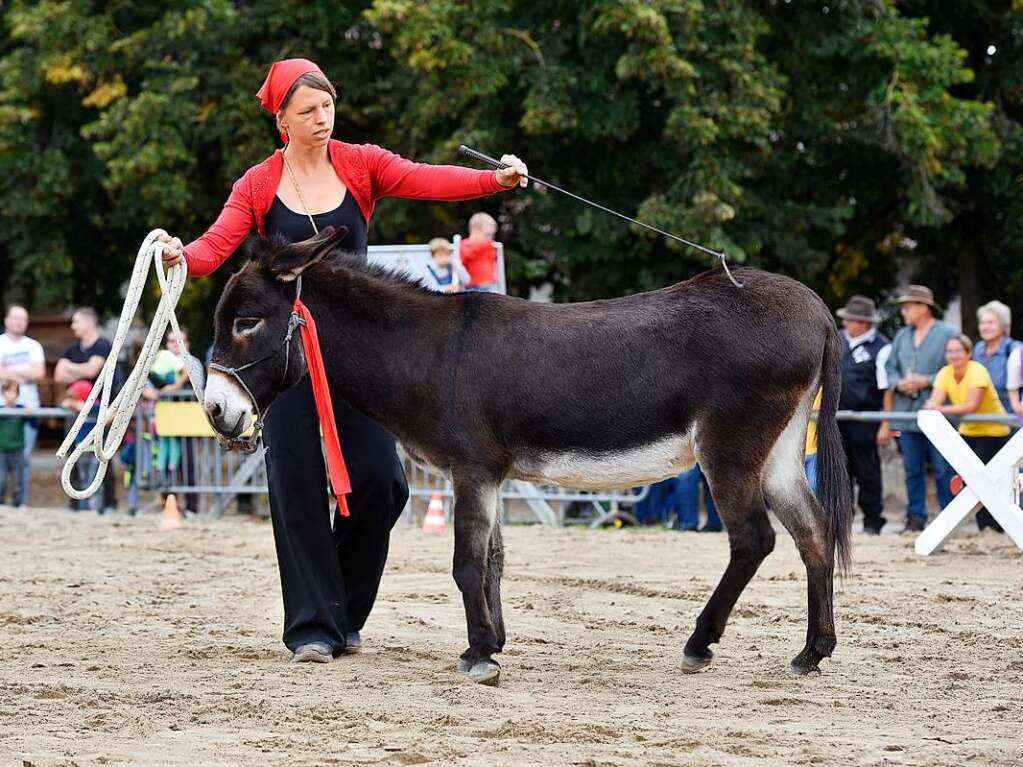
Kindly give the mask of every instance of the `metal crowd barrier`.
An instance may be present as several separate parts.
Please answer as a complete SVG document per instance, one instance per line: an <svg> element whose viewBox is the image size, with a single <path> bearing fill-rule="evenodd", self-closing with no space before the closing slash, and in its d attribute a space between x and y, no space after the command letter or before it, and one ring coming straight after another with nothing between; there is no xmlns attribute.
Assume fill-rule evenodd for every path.
<svg viewBox="0 0 1023 767"><path fill-rule="evenodd" d="M192 499L195 495L202 498L205 512L218 517L234 502L267 494L266 471L262 448L250 455L222 449L215 438L208 436L166 436L158 433L154 403L142 401L136 411L134 429L130 437L135 447L122 447L120 463L123 469L130 471L129 504L141 492L170 492ZM513 480L502 484L498 493L505 519L509 502L520 502L541 525L565 526L570 503L584 504L595 512L588 519L596 526L646 497L649 491L647 487L597 492L574 490ZM440 493L449 514L454 493L450 482L442 472L414 460L398 447L408 481L410 498L404 517L411 523L413 503L425 504L436 493ZM866 412L841 410L836 414L839 420L869 422L888 420L894 425L916 422L916 413L892 412ZM57 407L45 407L26 413L24 409L0 408L0 416L75 418L77 413ZM951 421L978 421L1003 423L1019 429L1021 421L1014 415L985 415L971 414ZM177 392L161 401L192 400L191 392Z"/></svg>
<svg viewBox="0 0 1023 767"><path fill-rule="evenodd" d="M142 401L136 411L134 429L129 436L134 447L121 446L121 468L131 472L128 487L130 507L140 492L171 492L192 500L196 495L204 501L204 512L216 517L240 499L266 496L268 491L262 447L251 455L223 450L213 436L160 434L157 428L155 403ZM507 519L509 503L518 502L542 525L564 526L569 506L574 503L587 505L596 512L589 518L595 526L648 496L649 487L593 492L538 485L512 479L502 484L499 493L503 515ZM411 523L414 503L424 504L436 493L440 493L449 514L453 491L450 481L443 473L412 460L399 446L399 456L405 468L410 490L410 501L403 516ZM839 411L836 418L842 421L875 422L887 420L894 425L916 422L916 413ZM24 409L0 408L0 417L11 416L73 419L77 413L57 407L39 408L27 414ZM1019 419L1013 415L985 415L971 414L952 421L1001 423L1019 429ZM176 392L160 401L191 400L192 392ZM197 417L203 421L198 404L192 400Z"/></svg>
<svg viewBox="0 0 1023 767"><path fill-rule="evenodd" d="M215 438L207 436L168 436L160 433L152 403L141 403L135 417L133 461L130 466L137 491L174 493L189 502L189 496L202 496L211 506L204 511L215 517L221 515L240 495L263 496L268 493L263 447L250 455L222 449ZM569 504L576 502L599 508L597 518L618 513L622 505L635 503L647 496L647 488L595 492L572 490L550 486L538 486L515 480L502 483L499 496L506 519L508 502L521 501L541 525L563 526ZM443 473L412 460L399 445L399 457L405 469L410 491L410 500L403 517L411 523L413 507L417 501L424 504L439 492L449 513L453 492L451 483ZM163 400L188 399L189 393L173 395Z"/></svg>
<svg viewBox="0 0 1023 767"><path fill-rule="evenodd" d="M917 411L909 412L879 411L860 411L838 410L835 418L840 421L875 422L890 421L894 423L915 423L917 419ZM987 414L970 414L963 416L947 416L950 422L957 425L962 422L978 422L1003 424L1017 429L1021 426L1019 417L1008 414L1003 415ZM817 412L813 411L812 418L817 419Z"/></svg>
<svg viewBox="0 0 1023 767"><path fill-rule="evenodd" d="M265 496L268 491L262 447L250 455L223 450L214 438L196 436L161 438L155 427L153 408L142 405L136 413L136 444L144 447L136 450L134 469L139 490L171 492L181 495L201 495L212 505L205 511L218 517L240 496ZM588 519L593 526L622 513L624 507L629 507L647 496L650 487L599 491L583 491L550 486L540 486L518 480L503 482L499 491L502 514L507 521L509 502L520 502L540 524L550 526L565 525L568 508L573 503L590 506L596 512ZM450 516L454 493L450 480L442 472L414 460L399 446L399 457L403 464L410 489L410 501L402 517L408 522L413 522L413 509L417 504L424 507L436 492L444 501L446 514ZM894 424L916 422L916 413L838 411L837 418L844 421L877 422L888 419ZM181 440L181 459L176 465L160 460L160 438ZM969 415L958 420L1004 423L1019 428L1019 422L1015 416ZM189 398L191 393L180 393L170 399Z"/></svg>
<svg viewBox="0 0 1023 767"><path fill-rule="evenodd" d="M644 499L650 491L648 487L591 491L575 490L553 486L537 485L519 480L507 480L499 488L502 519L508 521L508 502L521 501L537 521L546 526L563 526L566 522L567 511L572 503L591 507L595 513L591 518L591 525L599 525L606 519L621 514L621 506L633 504ZM450 505L454 495L451 482L442 472L412 459L399 445L399 455L404 467L409 486L410 501L405 514L411 522L411 506L416 500L424 501L439 493L444 503L446 516L450 517L451 509Z"/></svg>

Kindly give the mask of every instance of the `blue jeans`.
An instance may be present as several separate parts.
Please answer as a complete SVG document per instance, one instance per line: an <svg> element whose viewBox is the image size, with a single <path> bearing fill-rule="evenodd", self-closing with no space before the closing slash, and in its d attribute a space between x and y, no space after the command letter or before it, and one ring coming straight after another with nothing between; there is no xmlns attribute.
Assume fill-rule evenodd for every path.
<svg viewBox="0 0 1023 767"><path fill-rule="evenodd" d="M818 477L817 470L817 454L813 453L805 457L804 462L804 466L810 488L815 495L817 494Z"/></svg>
<svg viewBox="0 0 1023 767"><path fill-rule="evenodd" d="M674 504L676 478L669 478L650 486L646 497L635 505L633 513L638 523L647 524L666 521L668 515Z"/></svg>
<svg viewBox="0 0 1023 767"><path fill-rule="evenodd" d="M29 506L30 470L31 455L33 451L37 440L38 432L38 424L30 421L32 419L25 419L24 426L24 461L22 471L22 504Z"/></svg>
<svg viewBox="0 0 1023 767"><path fill-rule="evenodd" d="M903 431L899 439L905 470L908 501L907 515L919 517L923 519L927 519L926 490L926 460L929 453L934 467L937 496L941 508L946 507L953 499L950 483L954 473L949 465L923 433Z"/></svg>
<svg viewBox="0 0 1023 767"><path fill-rule="evenodd" d="M676 480L676 506L678 514L677 528L686 529L696 529L699 524L700 490L701 484L705 489L704 497L707 513L707 528L722 528L722 523L717 513L706 478L698 465L690 470L682 473Z"/></svg>

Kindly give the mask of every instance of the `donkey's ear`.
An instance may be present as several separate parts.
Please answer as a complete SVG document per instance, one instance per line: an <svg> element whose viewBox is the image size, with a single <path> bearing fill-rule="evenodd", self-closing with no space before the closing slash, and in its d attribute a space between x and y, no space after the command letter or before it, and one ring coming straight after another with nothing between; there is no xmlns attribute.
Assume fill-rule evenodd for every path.
<svg viewBox="0 0 1023 767"><path fill-rule="evenodd" d="M337 228L327 227L313 237L301 242L292 244L271 241L268 245L259 249L257 258L261 267L267 270L279 280L287 282L292 281L305 270L321 261L336 249L348 232L348 227L341 226Z"/></svg>

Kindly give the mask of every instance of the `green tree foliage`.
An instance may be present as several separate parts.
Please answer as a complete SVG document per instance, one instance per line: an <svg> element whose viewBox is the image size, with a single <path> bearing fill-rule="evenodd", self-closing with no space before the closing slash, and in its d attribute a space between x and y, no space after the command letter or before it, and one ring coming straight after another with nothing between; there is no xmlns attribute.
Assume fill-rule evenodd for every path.
<svg viewBox="0 0 1023 767"><path fill-rule="evenodd" d="M974 75L952 90L956 96L988 104L992 110L991 124L1000 149L994 162L970 166L946 198L946 218L939 227L915 227L910 231L920 242L923 255L921 270L935 275L948 289L953 288L961 295L964 329L972 334L976 327L975 308L991 299L1000 299L1014 308L1016 328L1023 328L1023 263L1019 260L1023 247L1023 204L1020 193L1023 176L1023 59L1020 42L1023 38L1023 0L983 3L954 0L946 3L917 1L905 3L907 11L930 18L932 31L951 37L964 51L966 65Z"/></svg>
<svg viewBox="0 0 1023 767"><path fill-rule="evenodd" d="M1023 276L1010 257L1020 251L1019 203L1013 193L1020 177L1020 8L1009 2L706 0L443 0L176 2L18 0L0 5L0 259L5 293L52 307L85 300L114 311L138 243L149 229L159 225L188 240L213 221L235 177L278 145L273 125L253 97L271 61L288 56L313 57L336 82L341 95L335 136L351 141L374 141L421 161L457 162L457 144L467 143L491 154L517 152L537 175L655 225L728 252L731 258L792 274L836 302L857 291L882 294L913 266L947 298L974 265L975 292L1018 298ZM468 214L481 207L501 216L514 287L552 279L562 299L581 299L659 287L713 265L713 259L536 188L460 205L388 201L378 207L371 242L414 241L461 229ZM188 287L186 311L200 340L228 269Z"/></svg>

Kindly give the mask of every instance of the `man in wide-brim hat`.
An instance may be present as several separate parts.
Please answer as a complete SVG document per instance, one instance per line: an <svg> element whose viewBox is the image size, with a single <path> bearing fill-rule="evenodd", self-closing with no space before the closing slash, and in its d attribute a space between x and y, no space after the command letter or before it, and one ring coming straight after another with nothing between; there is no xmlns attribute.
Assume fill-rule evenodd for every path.
<svg viewBox="0 0 1023 767"><path fill-rule="evenodd" d="M905 325L894 337L886 367L889 388L884 397L884 409L916 413L929 398L935 375L945 363L945 347L948 340L955 335L955 330L935 319L935 313L941 311L928 287L911 284L896 300ZM925 527L928 513L926 503L926 463L929 454L935 470L935 481L939 503L943 509L953 498L950 487L953 471L940 453L919 430L915 421L900 421L897 425L901 432L900 443L905 469L908 501L906 531L919 531ZM886 444L891 433L884 423L878 433L879 442Z"/></svg>
<svg viewBox="0 0 1023 767"><path fill-rule="evenodd" d="M907 289L896 299L896 303L900 305L911 303L922 304L930 307L932 315L939 314L942 312L941 307L935 302L932 290L926 286L916 285L909 285Z"/></svg>
<svg viewBox="0 0 1023 767"><path fill-rule="evenodd" d="M836 313L843 321L842 384L839 405L840 410L877 411L883 409L888 382L885 366L891 347L888 339L876 329L880 320L873 299L855 294ZM854 480L857 488L857 502L863 513L864 532L877 535L886 522L882 514L883 503L882 476L878 449L879 423L840 421L839 428L847 458L850 477Z"/></svg>

